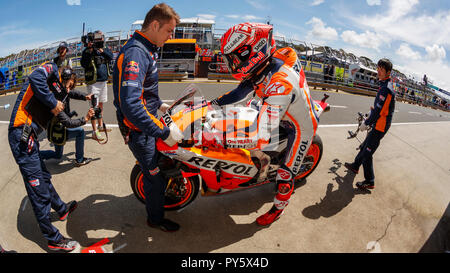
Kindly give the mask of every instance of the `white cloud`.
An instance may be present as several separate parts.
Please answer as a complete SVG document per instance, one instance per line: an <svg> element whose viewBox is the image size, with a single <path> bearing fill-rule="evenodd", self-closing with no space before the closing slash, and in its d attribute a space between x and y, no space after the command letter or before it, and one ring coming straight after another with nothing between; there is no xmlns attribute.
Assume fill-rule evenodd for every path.
<svg viewBox="0 0 450 273"><path fill-rule="evenodd" d="M450 88L450 81L447 79L450 72L450 65L446 58L446 50L450 49L450 7L441 5L437 8L431 9L422 9L422 6L430 6L426 1L412 0L385 0L382 4L386 7L383 11L376 14L355 15L358 13L343 13L344 17L351 21L351 24L358 28L374 33L383 39L381 40L389 42L386 46L380 45L384 52L392 57L399 65L399 71L405 70L405 74L420 75L426 74L431 76L435 80L435 84L440 87L449 90ZM396 42L401 44L399 48L394 50L396 54L390 50L390 42ZM366 0L368 4L376 2L374 0ZM360 40L359 44L363 44Z"/></svg>
<svg viewBox="0 0 450 273"><path fill-rule="evenodd" d="M415 51L406 43L402 43L398 49L397 48L396 54L408 60L420 60L421 58L421 56L419 52Z"/></svg>
<svg viewBox="0 0 450 273"><path fill-rule="evenodd" d="M260 20L264 19L264 18L252 15L242 15L233 14L229 15L225 15L225 17L233 19L241 19L245 21L251 21Z"/></svg>
<svg viewBox="0 0 450 273"><path fill-rule="evenodd" d="M266 5L260 1L250 0L246 0L247 3L256 9L262 10L266 10L268 9L267 5Z"/></svg>
<svg viewBox="0 0 450 273"><path fill-rule="evenodd" d="M326 27L326 24L320 19L314 16L311 20L306 23L308 25L312 25L312 30L309 31L306 38L317 41L330 40L335 40L338 38L338 34L336 30L334 28L330 27Z"/></svg>
<svg viewBox="0 0 450 273"><path fill-rule="evenodd" d="M350 44L357 45L361 47L370 48L374 49L378 51L383 42L388 42L387 40L376 33L375 32L367 31L364 32L359 34L352 30L345 30L341 35L342 40Z"/></svg>
<svg viewBox="0 0 450 273"><path fill-rule="evenodd" d="M201 19L214 20L216 17L216 15L208 14L197 14L197 16Z"/></svg>
<svg viewBox="0 0 450 273"><path fill-rule="evenodd" d="M358 26L364 29L368 29L392 40L398 40L415 46L419 46L424 48L434 43L439 44L450 49L450 10L437 10L432 15L419 10L419 0L390 0L387 6L387 10L379 14L356 16L347 14L347 18L354 22Z"/></svg>
<svg viewBox="0 0 450 273"><path fill-rule="evenodd" d="M366 1L369 6L380 5L381 5L381 0L366 0Z"/></svg>
<svg viewBox="0 0 450 273"><path fill-rule="evenodd" d="M420 81L423 77L424 74L426 74L430 81L435 85L445 90L450 90L450 82L448 76L450 73L450 68L448 64L438 63L437 63L424 60L420 61L411 61L399 64L394 64L395 68L397 69L406 75L410 75L414 77L416 81Z"/></svg>
<svg viewBox="0 0 450 273"><path fill-rule="evenodd" d="M77 6L81 5L81 0L66 0L67 4L71 6L75 5L79 5Z"/></svg>
<svg viewBox="0 0 450 273"><path fill-rule="evenodd" d="M315 0L309 5L313 6L317 6L323 3L325 1L323 0Z"/></svg>
<svg viewBox="0 0 450 273"><path fill-rule="evenodd" d="M425 49L428 54L428 58L433 62L440 62L444 59L446 58L446 52L444 48L435 44L432 45L434 46L427 46Z"/></svg>

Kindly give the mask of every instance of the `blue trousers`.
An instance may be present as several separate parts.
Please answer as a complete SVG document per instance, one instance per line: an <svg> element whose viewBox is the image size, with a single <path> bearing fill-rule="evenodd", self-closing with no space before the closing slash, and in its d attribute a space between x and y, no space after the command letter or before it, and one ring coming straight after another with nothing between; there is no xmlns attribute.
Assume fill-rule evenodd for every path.
<svg viewBox="0 0 450 273"><path fill-rule="evenodd" d="M148 221L154 224L160 224L164 217L164 210L165 192L167 181L162 176L158 167L158 156L156 148L155 138L152 137L140 132L132 131L130 137L128 144L129 147L139 164L143 174L143 186L146 199L146 206Z"/></svg>
<svg viewBox="0 0 450 273"><path fill-rule="evenodd" d="M353 164L358 170L361 165L363 165L364 172L364 176L366 181L374 182L375 177L374 173L373 164L373 155L377 149L379 145L382 138L384 137L385 133L372 129L367 135L366 139L364 141L361 145L361 148L355 159Z"/></svg>
<svg viewBox="0 0 450 273"><path fill-rule="evenodd" d="M35 138L33 146L20 141L22 131L22 127L18 127L9 130L8 135L9 144L14 158L20 169L28 196L29 200L31 204L39 226L45 238L49 241L57 242L63 237L55 226L51 225L50 212L51 209L55 210L59 215L63 214L67 208L66 204L62 201L51 183L51 175L47 169L39 153L39 142Z"/></svg>
<svg viewBox="0 0 450 273"><path fill-rule="evenodd" d="M67 128L67 140L76 138L75 139L76 154L76 159L79 163L83 161L84 157L84 148L85 132L83 128L81 127L77 127L75 128ZM55 145L55 151L49 150L41 151L41 156L44 160L53 158L60 159L62 158L64 149L64 145Z"/></svg>

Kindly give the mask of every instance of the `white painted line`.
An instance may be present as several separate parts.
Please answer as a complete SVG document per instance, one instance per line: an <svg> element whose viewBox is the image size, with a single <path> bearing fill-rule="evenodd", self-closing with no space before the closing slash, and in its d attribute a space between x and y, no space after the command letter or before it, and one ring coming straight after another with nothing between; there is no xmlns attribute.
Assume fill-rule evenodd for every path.
<svg viewBox="0 0 450 273"><path fill-rule="evenodd" d="M330 105L331 108L341 108L346 109L349 107L345 106L333 105Z"/></svg>
<svg viewBox="0 0 450 273"><path fill-rule="evenodd" d="M415 122L397 123L392 123L391 125L395 126L396 125L416 125L431 124L450 123L450 121L438 121L436 122ZM319 125L319 128L327 128L342 127L346 127L357 126L357 124L328 124L324 125Z"/></svg>
<svg viewBox="0 0 450 273"><path fill-rule="evenodd" d="M421 115L423 114L419 112L410 111L408 113Z"/></svg>

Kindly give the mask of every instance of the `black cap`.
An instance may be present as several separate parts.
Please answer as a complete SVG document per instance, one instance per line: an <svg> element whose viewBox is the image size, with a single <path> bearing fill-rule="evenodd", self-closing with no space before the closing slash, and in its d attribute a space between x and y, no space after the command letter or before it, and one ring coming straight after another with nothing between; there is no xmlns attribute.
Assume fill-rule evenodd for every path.
<svg viewBox="0 0 450 273"><path fill-rule="evenodd" d="M63 41L64 42L62 42L59 44L58 49L61 48L68 48L68 44L67 43Z"/></svg>
<svg viewBox="0 0 450 273"><path fill-rule="evenodd" d="M61 77L64 81L69 80L74 72L73 71L70 67L66 67L62 70Z"/></svg>

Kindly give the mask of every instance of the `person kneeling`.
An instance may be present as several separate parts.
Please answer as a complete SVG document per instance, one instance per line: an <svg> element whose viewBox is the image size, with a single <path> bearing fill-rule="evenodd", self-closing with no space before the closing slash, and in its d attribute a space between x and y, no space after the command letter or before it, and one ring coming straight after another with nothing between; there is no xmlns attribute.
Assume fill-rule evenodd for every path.
<svg viewBox="0 0 450 273"><path fill-rule="evenodd" d="M70 98L81 100L90 100L92 95L85 95L80 92L73 90L76 85L76 75L70 67L64 67L62 78L67 76L68 80L65 87L68 93L68 96L64 103L65 109L56 116L55 121L65 127L66 131L66 140L75 138L76 156L75 165L78 167L90 163L93 159L84 157L84 146L85 132L82 126L86 124L94 115L94 109L90 108L85 117L77 119L72 119L73 114L70 111ZM42 158L45 160L54 158L57 159L61 159L63 155L64 145L59 145L55 144L55 151L47 150L40 153Z"/></svg>

